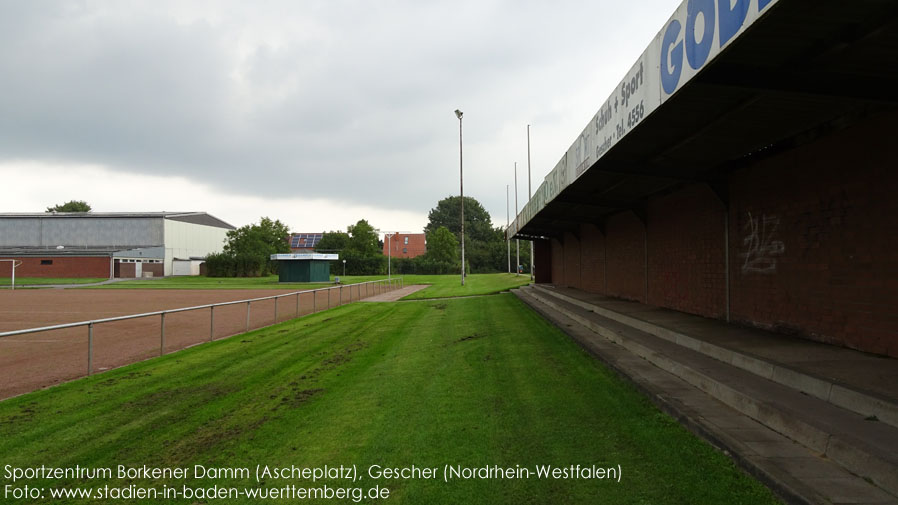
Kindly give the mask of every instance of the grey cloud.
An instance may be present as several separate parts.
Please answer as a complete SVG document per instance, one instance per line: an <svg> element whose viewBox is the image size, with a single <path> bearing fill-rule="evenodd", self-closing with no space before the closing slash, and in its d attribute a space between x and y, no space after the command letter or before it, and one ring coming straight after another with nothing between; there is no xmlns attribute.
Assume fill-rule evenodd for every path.
<svg viewBox="0 0 898 505"><path fill-rule="evenodd" d="M490 159L490 147L509 121L525 124L528 119L520 100L554 92L544 87L554 79L572 79L571 75L545 76L547 68L597 64L583 59L583 41L598 45L616 33L580 33L598 11L583 12L578 2L568 6L537 2L274 2L265 8L284 11L284 23L276 28L289 35L277 47L261 44L238 59L242 22L277 23L277 12L257 17L245 3L214 3L225 21L179 23L157 3L3 2L0 6L0 145L0 158L41 159L105 164L120 171L185 175L232 192L277 196L304 195L425 212L456 186L457 124L451 110L472 106L471 149L476 164L478 149L485 154L472 180L499 187L493 167L507 161ZM385 203L384 190L404 196ZM504 206L496 190L494 208ZM584 124L592 111L583 110Z"/></svg>

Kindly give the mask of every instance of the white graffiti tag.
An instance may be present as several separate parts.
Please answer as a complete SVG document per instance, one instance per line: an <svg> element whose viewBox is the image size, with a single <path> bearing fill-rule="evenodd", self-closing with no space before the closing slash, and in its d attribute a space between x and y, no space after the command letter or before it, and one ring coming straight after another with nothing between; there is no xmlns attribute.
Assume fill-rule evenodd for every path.
<svg viewBox="0 0 898 505"><path fill-rule="evenodd" d="M781 220L774 216L763 215L759 218L754 218L750 211L745 228L749 233L743 240L743 244L747 247L747 251L739 255L746 259L741 268L742 273L775 273L777 264L776 256L781 255L785 249L784 243L779 240L772 240Z"/></svg>

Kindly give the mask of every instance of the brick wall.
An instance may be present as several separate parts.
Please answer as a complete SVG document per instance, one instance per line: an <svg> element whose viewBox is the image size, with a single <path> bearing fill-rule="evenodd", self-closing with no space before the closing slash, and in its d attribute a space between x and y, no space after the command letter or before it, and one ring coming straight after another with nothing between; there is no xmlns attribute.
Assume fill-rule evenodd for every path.
<svg viewBox="0 0 898 505"><path fill-rule="evenodd" d="M384 256L390 256L398 258L413 258L426 253L426 239L425 234L405 234L398 233L391 235L389 240L385 237L382 251Z"/></svg>
<svg viewBox="0 0 898 505"><path fill-rule="evenodd" d="M605 245L604 238L598 228L591 224L582 224L580 227L581 249L581 289L589 292L605 294L605 253L604 249Z"/></svg>
<svg viewBox="0 0 898 505"><path fill-rule="evenodd" d="M551 249L551 282L560 285L564 283L564 249L562 243L556 239L550 239Z"/></svg>
<svg viewBox="0 0 898 505"><path fill-rule="evenodd" d="M72 278L108 278L110 271L110 257L62 257L56 256L54 257L22 257L14 258L22 261L21 265L16 268L16 277ZM0 275L5 277L11 274L9 263L4 261L0 266ZM12 259L12 257L3 257Z"/></svg>
<svg viewBox="0 0 898 505"><path fill-rule="evenodd" d="M641 221L632 212L626 212L609 217L606 223L607 241L607 263L606 267L607 281L607 294L612 296L645 302L645 229Z"/></svg>
<svg viewBox="0 0 898 505"><path fill-rule="evenodd" d="M551 254L552 248L550 240L536 240L534 243L534 250L535 254L534 261L534 269L535 281L538 283L552 283L551 273L552 265Z"/></svg>
<svg viewBox="0 0 898 505"><path fill-rule="evenodd" d="M564 235L563 249L564 259L564 280L562 285L577 288L581 288L581 246L580 241L573 233L565 232Z"/></svg>
<svg viewBox="0 0 898 505"><path fill-rule="evenodd" d="M898 151L892 133L897 116L892 113L763 161L732 175L730 187L731 199L730 225L732 318L741 322L878 353L898 356L898 183L894 166Z"/></svg>
<svg viewBox="0 0 898 505"><path fill-rule="evenodd" d="M726 318L725 290L725 228L726 212L722 204L707 185L692 185L672 194L650 202L647 207L648 235L648 303L710 317Z"/></svg>
<svg viewBox="0 0 898 505"><path fill-rule="evenodd" d="M604 237L592 224L581 224L578 238L571 233L551 242L551 282L701 315L722 319L726 317L725 221L729 228L730 316L735 322L898 358L898 173L893 166L898 157L898 144L891 139L898 113L888 113L735 171L729 178L729 214L706 185L691 185L647 203L645 227L632 211L617 214L606 219Z"/></svg>

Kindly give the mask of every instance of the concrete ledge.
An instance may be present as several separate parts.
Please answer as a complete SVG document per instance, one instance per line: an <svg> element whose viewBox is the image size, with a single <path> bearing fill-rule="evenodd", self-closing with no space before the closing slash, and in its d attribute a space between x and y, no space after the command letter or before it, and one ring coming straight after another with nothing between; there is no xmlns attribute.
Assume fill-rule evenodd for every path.
<svg viewBox="0 0 898 505"><path fill-rule="evenodd" d="M785 386L798 390L835 405L852 411L864 416L874 416L880 421L898 428L898 406L846 386L811 375L731 349L713 344L647 321L623 314L556 291L535 285L532 289L567 302L610 319L709 356Z"/></svg>
<svg viewBox="0 0 898 505"><path fill-rule="evenodd" d="M522 288L513 292L521 299L643 392L660 409L675 418L691 431L705 439L731 457L743 468L770 488L785 502L793 504L873 503L896 503L896 498L846 470L831 460L824 458L744 415L636 354L596 333L537 298L532 289ZM665 359L661 353L651 352L657 359Z"/></svg>
<svg viewBox="0 0 898 505"><path fill-rule="evenodd" d="M525 290L526 296L541 303L604 338L617 344L665 371L681 379L741 413L800 443L820 455L825 455L856 474L870 478L878 485L898 496L898 452L889 455L889 448L898 447L898 430L886 425L879 427L883 436L881 441L855 439L849 444L840 442L838 429L858 430L873 429L875 425L861 426L864 422L861 418L831 406L827 409L825 400L801 395L801 388L792 388L781 383L765 382L769 379L753 375L750 371L739 369L728 363L714 365L713 357L684 346L677 347L677 343L641 331L589 311L580 305L543 295L542 290ZM805 383L805 377L800 376L794 379L798 383ZM768 400L769 395L775 395L776 401ZM819 386L817 382L809 382L813 386Z"/></svg>

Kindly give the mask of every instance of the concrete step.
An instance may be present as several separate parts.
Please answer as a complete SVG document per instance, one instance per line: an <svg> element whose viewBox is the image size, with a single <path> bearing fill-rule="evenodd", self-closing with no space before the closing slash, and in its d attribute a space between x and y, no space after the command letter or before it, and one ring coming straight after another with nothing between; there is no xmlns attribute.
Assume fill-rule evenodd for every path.
<svg viewBox="0 0 898 505"><path fill-rule="evenodd" d="M881 397L848 384L835 381L829 378L801 371L782 363L737 349L707 341L645 319L615 311L561 292L557 290L540 287L528 286L529 289L537 289L541 294L551 296L575 305L607 318L709 356L772 381L798 390L842 408L850 410L866 417L874 417L879 421L898 428L898 404L893 399Z"/></svg>
<svg viewBox="0 0 898 505"><path fill-rule="evenodd" d="M856 475L866 478L892 495L898 498L898 429L885 423L868 420L863 416L688 347L648 333L548 293L542 289L525 288L517 291L523 299L537 302L552 311L558 313L682 380L738 412L795 441L819 455L830 459Z"/></svg>

